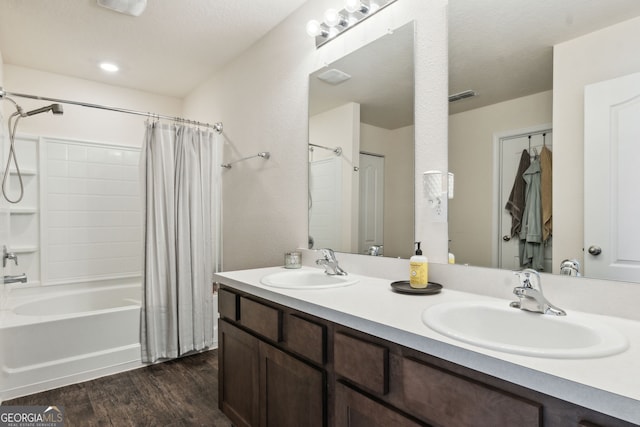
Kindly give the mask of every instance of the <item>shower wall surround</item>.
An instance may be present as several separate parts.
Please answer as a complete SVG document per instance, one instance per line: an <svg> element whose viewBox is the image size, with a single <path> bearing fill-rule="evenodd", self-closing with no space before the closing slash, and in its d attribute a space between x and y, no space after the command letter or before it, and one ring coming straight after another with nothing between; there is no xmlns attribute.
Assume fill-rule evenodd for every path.
<svg viewBox="0 0 640 427"><path fill-rule="evenodd" d="M142 244L141 201L139 191L139 148L72 140L19 136L16 146L25 185L24 200L11 208L10 249L19 255L20 266L10 266L11 273L26 272L30 284L53 284L135 276L140 276L142 263L140 248Z"/></svg>
<svg viewBox="0 0 640 427"><path fill-rule="evenodd" d="M42 216L43 232L43 275L47 282L67 282L71 280L137 276L141 274L142 220L138 162L140 154L140 148L43 138L43 175L44 179Z"/></svg>

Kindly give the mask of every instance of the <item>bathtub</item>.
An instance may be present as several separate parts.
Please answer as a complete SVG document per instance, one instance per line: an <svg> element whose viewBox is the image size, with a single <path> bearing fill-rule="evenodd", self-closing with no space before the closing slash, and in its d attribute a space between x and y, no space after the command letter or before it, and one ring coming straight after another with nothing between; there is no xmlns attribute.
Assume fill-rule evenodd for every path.
<svg viewBox="0 0 640 427"><path fill-rule="evenodd" d="M141 286L139 280L127 281L110 281L81 284L28 288L12 287L8 292L5 288L0 314L0 402L9 399L83 381L143 366L140 359L140 344L139 335Z"/></svg>

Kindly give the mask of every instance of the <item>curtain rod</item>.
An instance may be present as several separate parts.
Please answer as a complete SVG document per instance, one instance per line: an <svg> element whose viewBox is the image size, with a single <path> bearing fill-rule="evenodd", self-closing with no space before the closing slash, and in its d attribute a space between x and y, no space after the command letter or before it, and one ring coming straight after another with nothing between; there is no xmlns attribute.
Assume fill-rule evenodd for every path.
<svg viewBox="0 0 640 427"><path fill-rule="evenodd" d="M217 133L222 133L223 129L222 123L218 122L213 125L196 121L189 120L178 117L164 115L153 113L121 108L83 102L73 101L47 97L10 92L5 91L1 86L0 88L0 100L7 96L12 96L52 102L75 105L86 107L106 110L124 113L144 116L153 118L166 119L178 122L183 122L199 126L213 128Z"/></svg>
<svg viewBox="0 0 640 427"><path fill-rule="evenodd" d="M334 152L337 156L340 156L342 153L342 148L338 146L339 147L334 148L328 147L322 145L314 144L309 142L308 145L310 146L319 148L327 150Z"/></svg>

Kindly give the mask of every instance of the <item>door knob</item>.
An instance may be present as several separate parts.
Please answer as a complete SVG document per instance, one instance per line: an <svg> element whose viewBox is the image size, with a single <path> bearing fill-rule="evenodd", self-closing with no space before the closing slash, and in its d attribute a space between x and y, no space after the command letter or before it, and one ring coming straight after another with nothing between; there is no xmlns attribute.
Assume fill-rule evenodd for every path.
<svg viewBox="0 0 640 427"><path fill-rule="evenodd" d="M511 237L507 235L504 235L502 238L503 241L507 242L511 240Z"/></svg>
<svg viewBox="0 0 640 427"><path fill-rule="evenodd" d="M593 245L588 248L588 253L594 256L600 255L602 251L600 247L598 246Z"/></svg>

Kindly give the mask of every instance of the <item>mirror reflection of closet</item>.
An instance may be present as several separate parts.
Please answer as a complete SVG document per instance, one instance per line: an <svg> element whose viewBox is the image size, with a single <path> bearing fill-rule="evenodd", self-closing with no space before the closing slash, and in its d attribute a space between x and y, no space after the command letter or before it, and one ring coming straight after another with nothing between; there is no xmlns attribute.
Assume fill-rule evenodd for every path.
<svg viewBox="0 0 640 427"><path fill-rule="evenodd" d="M329 247L342 252L409 258L412 253L414 237L414 71L413 51L414 24L409 23L311 74L309 79L309 241L312 248Z"/></svg>
<svg viewBox="0 0 640 427"><path fill-rule="evenodd" d="M549 4L503 0L490 4L469 0L449 2L449 94L469 89L477 90L478 96L449 104L449 171L455 174L455 198L449 202L449 229L450 249L455 254L457 263L496 268L520 268L512 262L505 261L500 253L501 239L507 234L498 221L505 211L499 196L501 191L499 175L499 139L502 134L523 132L536 127L551 126L556 139L553 148L554 187L562 187L563 197L554 196L553 257L545 271L558 271L563 259L578 258L584 271L588 257L584 240L582 195L587 191L583 184L584 121L584 86L638 70L625 42L637 32L640 3L626 0L566 1Z"/></svg>

